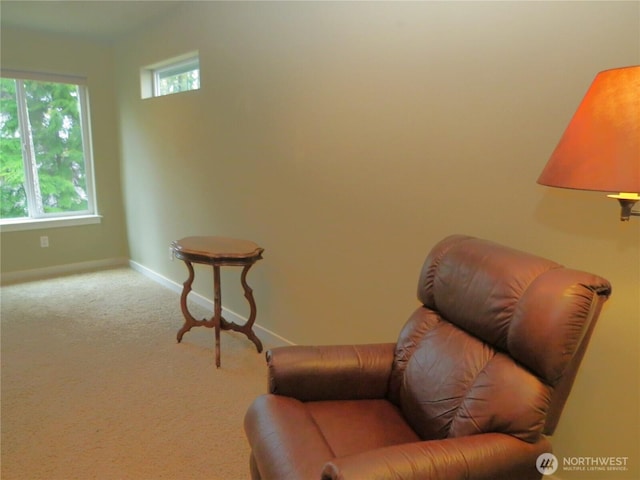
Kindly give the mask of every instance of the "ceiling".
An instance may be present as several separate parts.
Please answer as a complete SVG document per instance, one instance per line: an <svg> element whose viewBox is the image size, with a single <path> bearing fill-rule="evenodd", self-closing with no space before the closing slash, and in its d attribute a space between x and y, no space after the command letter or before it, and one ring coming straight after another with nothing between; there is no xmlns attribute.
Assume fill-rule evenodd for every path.
<svg viewBox="0 0 640 480"><path fill-rule="evenodd" d="M22 28L54 33L68 34L107 42L116 40L121 36L181 5L183 1L153 0L87 0L55 1L13 0L0 0L0 26Z"/></svg>

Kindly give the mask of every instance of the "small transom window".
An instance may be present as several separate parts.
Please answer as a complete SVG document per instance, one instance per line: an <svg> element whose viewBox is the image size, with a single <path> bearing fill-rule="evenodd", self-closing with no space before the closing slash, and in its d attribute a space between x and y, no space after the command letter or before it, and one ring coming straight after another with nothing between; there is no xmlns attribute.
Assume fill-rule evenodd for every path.
<svg viewBox="0 0 640 480"><path fill-rule="evenodd" d="M142 98L156 97L183 92L200 89L200 66L198 53L196 52L171 59L160 63L145 67L141 71L141 84Z"/></svg>

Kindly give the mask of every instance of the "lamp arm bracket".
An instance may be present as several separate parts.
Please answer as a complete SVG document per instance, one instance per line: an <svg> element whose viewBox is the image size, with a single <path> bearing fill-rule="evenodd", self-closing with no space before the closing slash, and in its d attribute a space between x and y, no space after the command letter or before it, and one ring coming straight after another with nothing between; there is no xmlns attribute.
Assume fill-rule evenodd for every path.
<svg viewBox="0 0 640 480"><path fill-rule="evenodd" d="M633 210L633 207L638 200L632 200L628 199L618 198L618 201L621 207L621 212L620 221L629 221L631 216L640 216L640 211L636 210Z"/></svg>

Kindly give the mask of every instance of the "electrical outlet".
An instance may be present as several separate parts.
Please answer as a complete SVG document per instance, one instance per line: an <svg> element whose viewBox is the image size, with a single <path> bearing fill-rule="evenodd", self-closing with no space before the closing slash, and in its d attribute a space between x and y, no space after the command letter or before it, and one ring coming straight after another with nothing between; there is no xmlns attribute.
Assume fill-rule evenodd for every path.
<svg viewBox="0 0 640 480"><path fill-rule="evenodd" d="M40 244L41 248L45 248L49 247L49 240L48 236L41 236L40 239Z"/></svg>

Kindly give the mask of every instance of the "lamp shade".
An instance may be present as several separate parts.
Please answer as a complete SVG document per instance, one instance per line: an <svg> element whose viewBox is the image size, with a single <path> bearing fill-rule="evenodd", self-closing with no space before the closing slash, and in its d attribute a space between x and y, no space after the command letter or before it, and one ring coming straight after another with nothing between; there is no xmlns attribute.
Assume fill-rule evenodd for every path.
<svg viewBox="0 0 640 480"><path fill-rule="evenodd" d="M594 80L538 179L539 184L555 187L610 192L640 192L640 65L603 71L599 73Z"/></svg>

